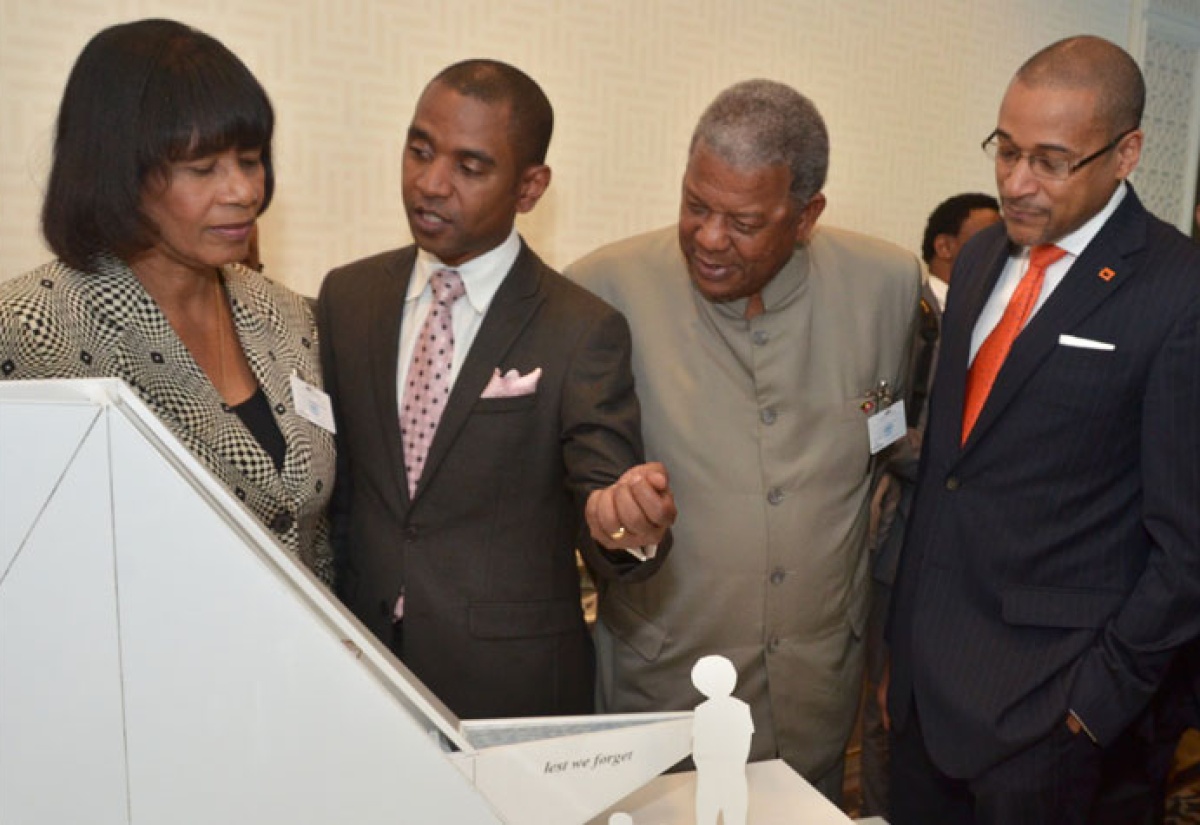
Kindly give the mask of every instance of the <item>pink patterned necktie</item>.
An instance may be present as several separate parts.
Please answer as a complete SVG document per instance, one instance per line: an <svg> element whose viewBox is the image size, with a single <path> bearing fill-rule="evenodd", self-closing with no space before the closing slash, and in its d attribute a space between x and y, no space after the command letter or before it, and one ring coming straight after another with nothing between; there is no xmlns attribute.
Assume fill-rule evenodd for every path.
<svg viewBox="0 0 1200 825"><path fill-rule="evenodd" d="M452 307L455 301L466 293L460 275L455 270L439 269L431 278L433 301L420 332L409 367L400 418L410 498L414 494L423 471L430 447L450 391L454 341L452 321Z"/></svg>

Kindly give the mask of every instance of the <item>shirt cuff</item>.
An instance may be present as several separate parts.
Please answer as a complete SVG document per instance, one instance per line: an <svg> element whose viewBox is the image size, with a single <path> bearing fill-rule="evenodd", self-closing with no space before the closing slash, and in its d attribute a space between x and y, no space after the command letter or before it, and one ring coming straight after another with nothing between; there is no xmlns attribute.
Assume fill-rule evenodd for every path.
<svg viewBox="0 0 1200 825"><path fill-rule="evenodd" d="M1069 709L1069 714L1079 725L1082 730L1095 744L1099 744L1096 737L1084 721L1073 709Z"/></svg>
<svg viewBox="0 0 1200 825"><path fill-rule="evenodd" d="M640 562L644 562L655 558L658 547L657 543L641 548L625 548L625 552L632 556Z"/></svg>

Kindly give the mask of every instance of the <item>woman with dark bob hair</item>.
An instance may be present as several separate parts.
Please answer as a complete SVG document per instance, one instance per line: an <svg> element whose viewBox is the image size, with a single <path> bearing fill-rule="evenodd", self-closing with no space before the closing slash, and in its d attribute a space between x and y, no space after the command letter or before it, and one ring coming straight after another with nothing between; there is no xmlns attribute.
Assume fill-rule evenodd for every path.
<svg viewBox="0 0 1200 825"><path fill-rule="evenodd" d="M333 438L325 428L298 413L293 394L301 382L320 385L316 329L306 300L238 263L246 257L257 217L270 204L274 183L270 149L275 116L265 92L243 63L214 38L172 20L143 20L104 29L87 44L70 73L59 111L52 164L42 215L43 234L58 259L0 286L0 379L122 377L170 429L289 549L326 582L331 574L326 511L334 470Z"/></svg>

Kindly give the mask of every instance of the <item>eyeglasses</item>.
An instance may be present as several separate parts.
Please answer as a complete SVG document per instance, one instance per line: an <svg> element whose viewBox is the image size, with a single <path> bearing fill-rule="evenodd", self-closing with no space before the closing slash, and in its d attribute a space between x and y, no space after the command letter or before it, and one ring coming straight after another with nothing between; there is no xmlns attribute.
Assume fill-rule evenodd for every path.
<svg viewBox="0 0 1200 825"><path fill-rule="evenodd" d="M1139 127L1134 127L1124 131L1101 149L1077 161L1072 161L1064 154L1029 153L1021 151L1003 138L995 131L982 142L981 146L986 155L996 163L997 167L1007 171L1013 169L1023 157L1027 159L1030 171L1035 177L1045 180L1065 180L1080 169L1111 151L1127 136L1135 131Z"/></svg>

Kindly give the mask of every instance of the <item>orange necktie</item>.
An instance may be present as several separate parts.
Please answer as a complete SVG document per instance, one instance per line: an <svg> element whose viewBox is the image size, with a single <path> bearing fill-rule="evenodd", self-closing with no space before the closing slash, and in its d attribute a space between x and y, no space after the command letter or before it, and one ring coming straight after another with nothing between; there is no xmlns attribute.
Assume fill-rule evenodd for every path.
<svg viewBox="0 0 1200 825"><path fill-rule="evenodd" d="M1046 269L1067 253L1055 245L1040 245L1031 250L1029 266L1012 295L1000 320L982 344L968 372L962 424L961 441L965 443L983 407L1002 365L1008 354L1015 339L1025 324L1041 292Z"/></svg>

